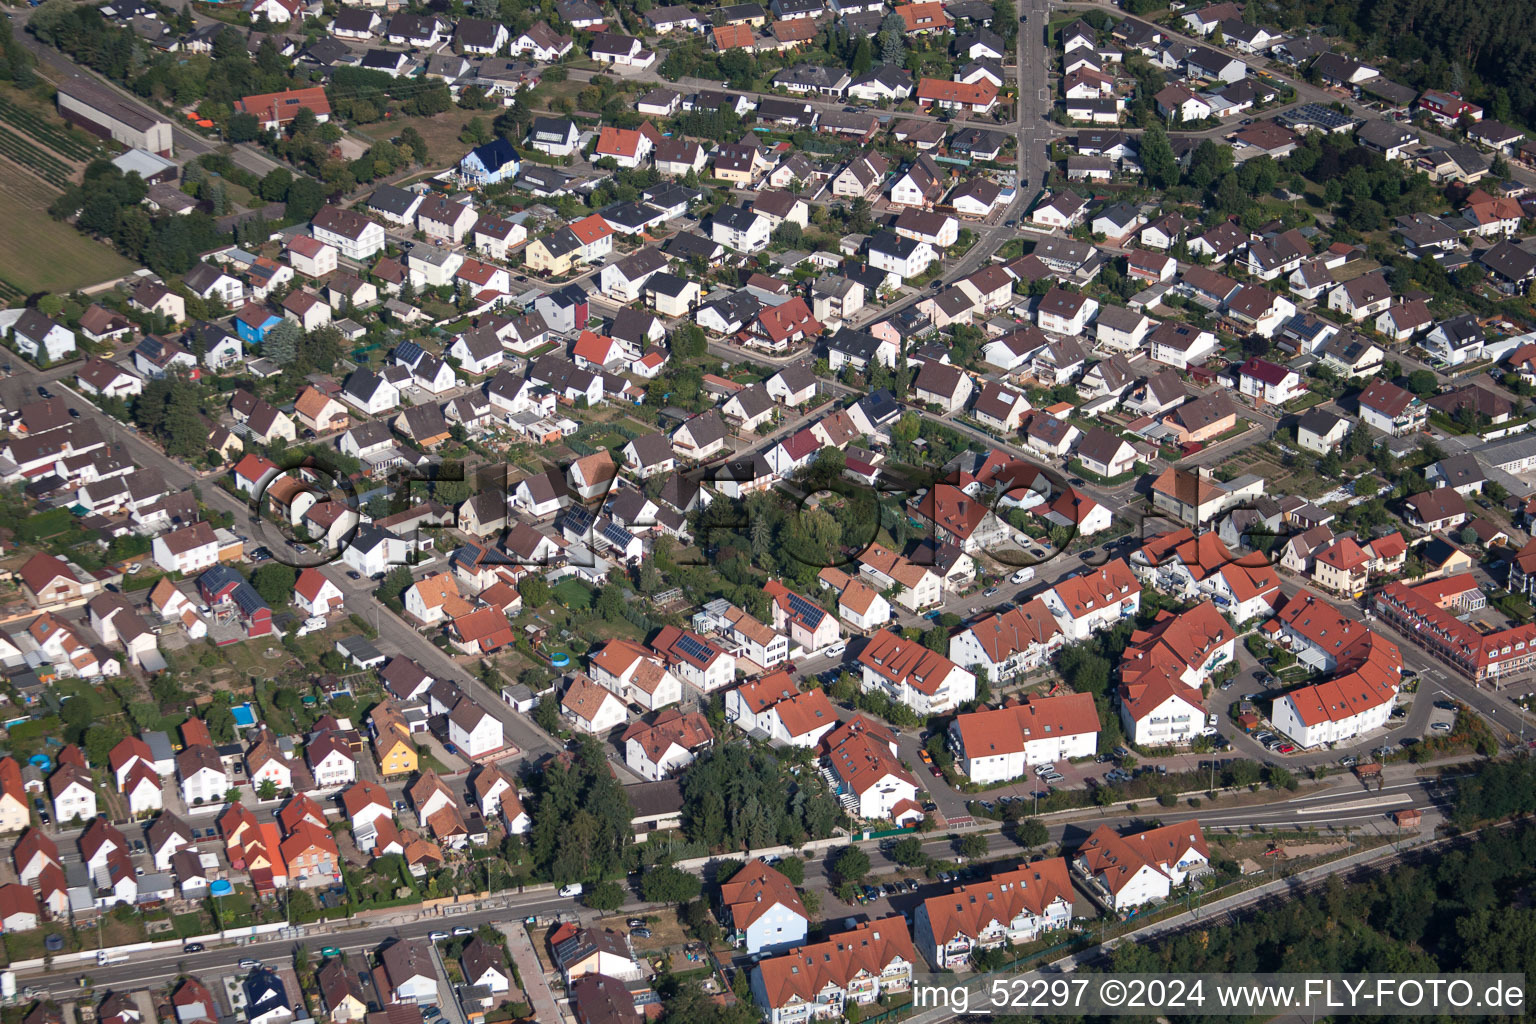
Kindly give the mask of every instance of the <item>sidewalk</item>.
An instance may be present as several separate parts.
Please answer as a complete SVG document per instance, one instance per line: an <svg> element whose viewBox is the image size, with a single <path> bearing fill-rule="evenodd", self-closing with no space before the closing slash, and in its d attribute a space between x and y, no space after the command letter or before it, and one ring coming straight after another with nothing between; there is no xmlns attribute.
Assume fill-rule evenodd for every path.
<svg viewBox="0 0 1536 1024"><path fill-rule="evenodd" d="M496 925L504 934L535 1019L542 1022L557 1022L562 1019L542 966L524 925L521 921Z"/></svg>

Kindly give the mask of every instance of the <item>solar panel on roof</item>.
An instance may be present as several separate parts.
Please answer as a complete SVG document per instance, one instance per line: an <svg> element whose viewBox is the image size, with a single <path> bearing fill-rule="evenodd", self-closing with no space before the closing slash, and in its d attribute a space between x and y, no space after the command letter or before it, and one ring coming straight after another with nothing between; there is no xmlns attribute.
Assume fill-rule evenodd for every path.
<svg viewBox="0 0 1536 1024"><path fill-rule="evenodd" d="M809 626L814 628L826 614L823 609L797 594L790 592L788 596L791 611Z"/></svg>
<svg viewBox="0 0 1536 1024"><path fill-rule="evenodd" d="M634 539L632 534L615 523L609 523L602 531L602 537L620 549L625 548Z"/></svg>
<svg viewBox="0 0 1536 1024"><path fill-rule="evenodd" d="M675 646L687 657L701 661L708 661L712 652L706 645L693 637L684 635L677 640Z"/></svg>

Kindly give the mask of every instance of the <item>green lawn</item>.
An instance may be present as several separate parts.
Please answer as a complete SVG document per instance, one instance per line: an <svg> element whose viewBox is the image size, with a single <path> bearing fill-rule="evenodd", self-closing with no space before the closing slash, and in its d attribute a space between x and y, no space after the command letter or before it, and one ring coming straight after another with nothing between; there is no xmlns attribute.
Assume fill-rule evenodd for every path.
<svg viewBox="0 0 1536 1024"><path fill-rule="evenodd" d="M591 606L592 598L592 590L581 582L573 578L567 578L555 586L552 591L555 597L570 610L574 612L585 611Z"/></svg>
<svg viewBox="0 0 1536 1024"><path fill-rule="evenodd" d="M21 292L63 292L117 278L136 269L132 263L107 246L82 235L69 224L52 220L46 212L56 193L41 181L8 163L0 162L0 201L4 202L7 214L5 230L0 232L0 279Z"/></svg>

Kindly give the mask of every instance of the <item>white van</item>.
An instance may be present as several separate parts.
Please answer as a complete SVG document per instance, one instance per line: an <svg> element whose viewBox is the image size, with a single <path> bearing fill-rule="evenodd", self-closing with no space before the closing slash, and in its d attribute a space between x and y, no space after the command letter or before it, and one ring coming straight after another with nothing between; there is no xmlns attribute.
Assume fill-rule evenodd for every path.
<svg viewBox="0 0 1536 1024"><path fill-rule="evenodd" d="M1032 580L1035 576L1035 567L1026 567L1015 572L1010 578L1011 583L1016 584L1020 584Z"/></svg>
<svg viewBox="0 0 1536 1024"><path fill-rule="evenodd" d="M559 889L558 895L562 897L571 898L582 896L584 890L583 883L571 883Z"/></svg>

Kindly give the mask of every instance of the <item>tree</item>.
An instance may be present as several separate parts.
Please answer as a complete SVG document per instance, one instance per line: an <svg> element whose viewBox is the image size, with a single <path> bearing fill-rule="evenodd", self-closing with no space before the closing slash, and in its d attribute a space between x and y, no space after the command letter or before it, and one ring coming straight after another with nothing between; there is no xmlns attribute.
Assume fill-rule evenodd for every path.
<svg viewBox="0 0 1536 1024"><path fill-rule="evenodd" d="M1160 125L1153 123L1146 128L1142 137L1140 156L1149 183L1158 188L1167 188L1177 183L1179 175L1179 166L1166 133Z"/></svg>
<svg viewBox="0 0 1536 1024"><path fill-rule="evenodd" d="M478 146L489 141L494 136L484 120L479 117L472 117L461 130L459 137L460 142L470 146Z"/></svg>
<svg viewBox="0 0 1536 1024"><path fill-rule="evenodd" d="M230 141L234 143L250 142L260 137L261 131L260 122L254 114L242 112L235 114L229 119L227 133Z"/></svg>
<svg viewBox="0 0 1536 1024"><path fill-rule="evenodd" d="M670 343L673 354L681 358L695 358L705 355L707 351L707 338L701 328L693 323L684 323L671 334Z"/></svg>
<svg viewBox="0 0 1536 1024"><path fill-rule="evenodd" d="M381 582L376 591L376 597L387 604L394 605L400 604L403 600L403 595L406 589L413 585L414 581L408 566L396 566L389 571Z"/></svg>
<svg viewBox="0 0 1536 1024"><path fill-rule="evenodd" d="M275 608L281 608L290 602L297 577L297 572L293 567L273 561L259 567L252 573L251 580L252 585L267 604Z"/></svg>
<svg viewBox="0 0 1536 1024"><path fill-rule="evenodd" d="M841 850L832 860L831 869L836 879L844 883L859 883L869 874L871 866L868 854L859 846L849 845Z"/></svg>
<svg viewBox="0 0 1536 1024"><path fill-rule="evenodd" d="M644 899L650 902L681 904L697 899L701 893L702 884L698 876L671 865L661 865L649 869L641 880L641 893Z"/></svg>
<svg viewBox="0 0 1536 1024"><path fill-rule="evenodd" d="M524 577L518 584L518 592L528 607L534 609L539 608L548 603L550 596L550 589L548 583L543 579L534 575Z"/></svg>
<svg viewBox="0 0 1536 1024"><path fill-rule="evenodd" d="M797 886L803 885L805 873L805 862L799 856L789 856L777 865L778 870L793 884ZM811 895L809 892L804 895Z"/></svg>
<svg viewBox="0 0 1536 1024"><path fill-rule="evenodd" d="M874 62L874 53L871 38L868 34L864 34L859 39L852 62L851 68L856 75L862 75L870 71Z"/></svg>
<svg viewBox="0 0 1536 1024"><path fill-rule="evenodd" d="M259 799L263 801L270 801L276 799L278 792L277 783L273 780L269 778L261 781L257 787L257 794Z"/></svg>
<svg viewBox="0 0 1536 1024"><path fill-rule="evenodd" d="M1406 384L1407 390L1422 398L1431 397L1438 392L1439 384L1438 379L1433 372L1426 370L1416 370L1409 374Z"/></svg>
<svg viewBox="0 0 1536 1024"><path fill-rule="evenodd" d="M83 750L89 762L96 765L104 765L109 762L111 750L124 739L124 732L118 724L110 725L93 725L86 730L83 745Z"/></svg>
<svg viewBox="0 0 1536 1024"><path fill-rule="evenodd" d="M308 176L297 176L289 188L286 199L287 213L289 219L295 221L310 220L320 209L326 200L326 192L320 182Z"/></svg>
<svg viewBox="0 0 1536 1024"><path fill-rule="evenodd" d="M293 174L285 168L279 167L269 172L261 181L259 192L262 198L270 202L284 201L293 183Z"/></svg>
<svg viewBox="0 0 1536 1024"><path fill-rule="evenodd" d="M399 138L401 144L409 148L413 159L416 163L423 164L429 161L429 152L427 144L417 129L412 126L408 126L402 130Z"/></svg>
<svg viewBox="0 0 1536 1024"><path fill-rule="evenodd" d="M624 889L616 882L611 880L602 880L586 890L583 901L589 907L604 913L611 913L623 905L625 897Z"/></svg>
<svg viewBox="0 0 1536 1024"><path fill-rule="evenodd" d="M1260 765L1250 760L1240 759L1229 766L1226 772L1227 782L1234 787L1242 787L1253 786L1259 781L1261 773Z"/></svg>
<svg viewBox="0 0 1536 1024"><path fill-rule="evenodd" d="M612 623L616 623L623 620L625 610L627 605L622 588L614 583L602 588L593 607L596 613L606 621Z"/></svg>
<svg viewBox="0 0 1536 1024"><path fill-rule="evenodd" d="M975 861L985 856L988 850L986 838L979 833L972 832L965 835L961 838L958 846L959 854L968 861Z"/></svg>
<svg viewBox="0 0 1536 1024"><path fill-rule="evenodd" d="M1023 845L1029 847L1037 847L1042 846L1049 842L1049 833L1044 823L1039 818L1028 818L1019 822L1016 831L1017 840Z"/></svg>
<svg viewBox="0 0 1536 1024"><path fill-rule="evenodd" d="M892 10L883 20L879 34L882 46L881 63L898 67L902 65L905 57L905 47L904 43L905 25L900 16Z"/></svg>
<svg viewBox="0 0 1536 1024"><path fill-rule="evenodd" d="M285 318L268 332L262 344L262 354L281 367L292 364L298 356L298 347L303 338L303 331L297 322Z"/></svg>
<svg viewBox="0 0 1536 1024"><path fill-rule="evenodd" d="M1298 788L1298 783L1290 771L1282 766L1274 765L1265 769L1266 780L1270 786L1276 789L1282 789L1294 790Z"/></svg>
<svg viewBox="0 0 1536 1024"><path fill-rule="evenodd" d="M903 867L914 867L923 864L927 859L927 855L923 852L921 839L913 835L909 835L896 840L890 848L889 855L894 862Z"/></svg>
<svg viewBox="0 0 1536 1024"><path fill-rule="evenodd" d="M553 694L546 694L536 706L533 715L535 723L547 733L554 734L559 731L560 711L559 703Z"/></svg>

